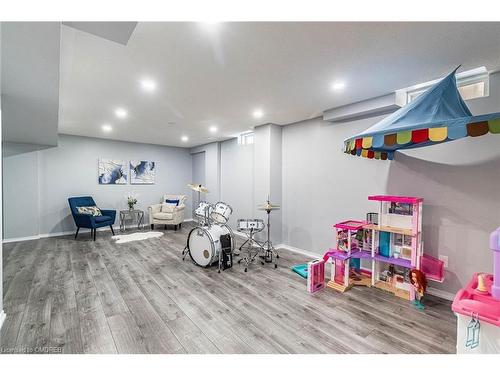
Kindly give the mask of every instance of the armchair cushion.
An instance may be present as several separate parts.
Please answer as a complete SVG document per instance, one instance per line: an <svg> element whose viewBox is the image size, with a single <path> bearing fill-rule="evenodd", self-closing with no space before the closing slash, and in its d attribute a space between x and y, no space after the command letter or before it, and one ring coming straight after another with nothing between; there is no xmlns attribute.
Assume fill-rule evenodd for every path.
<svg viewBox="0 0 500 375"><path fill-rule="evenodd" d="M175 211L177 207L171 204L166 203L162 203L164 204L161 204L161 208L160 212L164 213L171 213Z"/></svg>
<svg viewBox="0 0 500 375"><path fill-rule="evenodd" d="M165 202L165 204L169 204L171 205L178 206L179 204L179 199L166 199Z"/></svg>
<svg viewBox="0 0 500 375"><path fill-rule="evenodd" d="M173 218L173 213L161 212L157 212L159 213L154 213L153 216L154 219L163 220L172 220Z"/></svg>
<svg viewBox="0 0 500 375"><path fill-rule="evenodd" d="M111 221L112 219L111 217L107 216L106 216L100 215L102 216L98 216L94 217L94 219L96 223L100 223L108 221ZM114 220L113 221L114 223Z"/></svg>
<svg viewBox="0 0 500 375"><path fill-rule="evenodd" d="M185 204L187 197L186 195L180 195L166 194L162 196L164 197L163 198L161 202L162 203L166 202L168 200L179 200L178 206L179 205Z"/></svg>
<svg viewBox="0 0 500 375"><path fill-rule="evenodd" d="M81 214L85 214L95 216L102 216L101 210L96 206L78 206L77 209L78 213Z"/></svg>
<svg viewBox="0 0 500 375"><path fill-rule="evenodd" d="M109 217L113 222L113 223L115 222L116 214L116 210L101 210L102 215L105 216Z"/></svg>

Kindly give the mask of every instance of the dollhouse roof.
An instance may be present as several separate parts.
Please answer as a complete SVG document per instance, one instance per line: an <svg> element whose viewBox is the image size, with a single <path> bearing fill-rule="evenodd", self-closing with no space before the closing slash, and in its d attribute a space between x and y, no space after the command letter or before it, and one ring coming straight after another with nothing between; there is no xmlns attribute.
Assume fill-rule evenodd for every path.
<svg viewBox="0 0 500 375"><path fill-rule="evenodd" d="M472 114L459 93L456 83L455 73L458 68L445 77L415 99L406 105L366 130L344 141L344 152L373 159L392 160L396 150L428 146L470 136L475 137L489 133L500 134L500 112L476 116Z"/></svg>
<svg viewBox="0 0 500 375"><path fill-rule="evenodd" d="M418 203L423 201L423 198L418 197L400 196L377 195L376 195L374 196L370 196L369 195L368 200L380 201L384 201L402 203L409 203L413 204Z"/></svg>

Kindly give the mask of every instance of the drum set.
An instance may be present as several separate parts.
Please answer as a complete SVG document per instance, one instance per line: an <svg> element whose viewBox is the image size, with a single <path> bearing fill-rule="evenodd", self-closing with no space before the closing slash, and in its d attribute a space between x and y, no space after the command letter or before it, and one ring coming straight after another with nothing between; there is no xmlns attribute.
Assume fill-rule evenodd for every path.
<svg viewBox="0 0 500 375"><path fill-rule="evenodd" d="M270 213L281 207L273 205L269 201L257 209L267 211L267 226L263 219L238 219L237 224L237 231L246 235L247 239L239 248L241 254L234 254L235 242L234 233L227 223L233 212L232 206L224 202L219 202L212 204L206 201L200 201L200 192L208 192L207 188L201 185L188 184L191 189L198 192L198 205L192 214L198 225L189 232L186 245L182 253L183 261L188 254L197 265L204 267L210 266L218 262L218 273L233 266L233 255L243 255L237 262L245 265L244 271L247 272L249 265L259 256L262 264L273 262L276 269L279 256L270 240ZM262 242L256 239L255 235L267 228L267 239Z"/></svg>
<svg viewBox="0 0 500 375"><path fill-rule="evenodd" d="M233 211L231 206L224 202L218 202L214 205L205 201L199 201L198 207L192 212L198 223L189 233L186 246L183 251L183 261L188 253L192 259L198 266L207 267L218 261L218 273L223 269L230 268L233 262L232 259L235 245L234 234L230 227L226 225ZM189 186L195 191L208 192L206 188L201 185L190 184Z"/></svg>

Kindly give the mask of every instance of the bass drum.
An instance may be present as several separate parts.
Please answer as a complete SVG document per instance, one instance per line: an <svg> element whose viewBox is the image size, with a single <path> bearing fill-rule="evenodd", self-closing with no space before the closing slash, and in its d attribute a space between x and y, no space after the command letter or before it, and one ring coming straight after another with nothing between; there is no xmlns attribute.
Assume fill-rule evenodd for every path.
<svg viewBox="0 0 500 375"><path fill-rule="evenodd" d="M231 238L231 251L233 251L235 243L234 239L234 235L231 229L226 225L213 225L209 227L196 227L191 230L188 236L187 244L191 258L198 266L206 267L219 260L219 254L221 247L220 236L229 234Z"/></svg>

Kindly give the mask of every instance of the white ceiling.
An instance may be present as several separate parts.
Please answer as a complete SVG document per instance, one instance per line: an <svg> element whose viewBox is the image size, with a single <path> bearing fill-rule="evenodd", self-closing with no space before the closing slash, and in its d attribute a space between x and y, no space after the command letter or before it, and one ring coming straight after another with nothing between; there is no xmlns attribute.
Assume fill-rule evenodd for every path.
<svg viewBox="0 0 500 375"><path fill-rule="evenodd" d="M126 46L63 25L61 51L60 121L58 130L62 133L185 147L189 147L226 138L264 123L287 124L320 115L323 110L376 96L442 76L461 63L464 70L484 65L489 70L500 68L500 23L238 23L223 23L211 30L210 25L194 23L149 23L139 22ZM158 83L156 92L146 93L140 89L139 80L145 76ZM125 120L116 119L113 112L116 107L126 108L129 114ZM334 92L330 89L332 81L346 82L345 90ZM254 119L251 112L258 107L266 113L261 120ZM106 134L100 129L103 123L112 123L113 131ZM214 136L207 130L213 123L219 127L218 133ZM189 136L189 142L181 142L181 135Z"/></svg>
<svg viewBox="0 0 500 375"><path fill-rule="evenodd" d="M127 46L127 44L138 22L63 22L64 25L92 34L96 36L101 37Z"/></svg>

